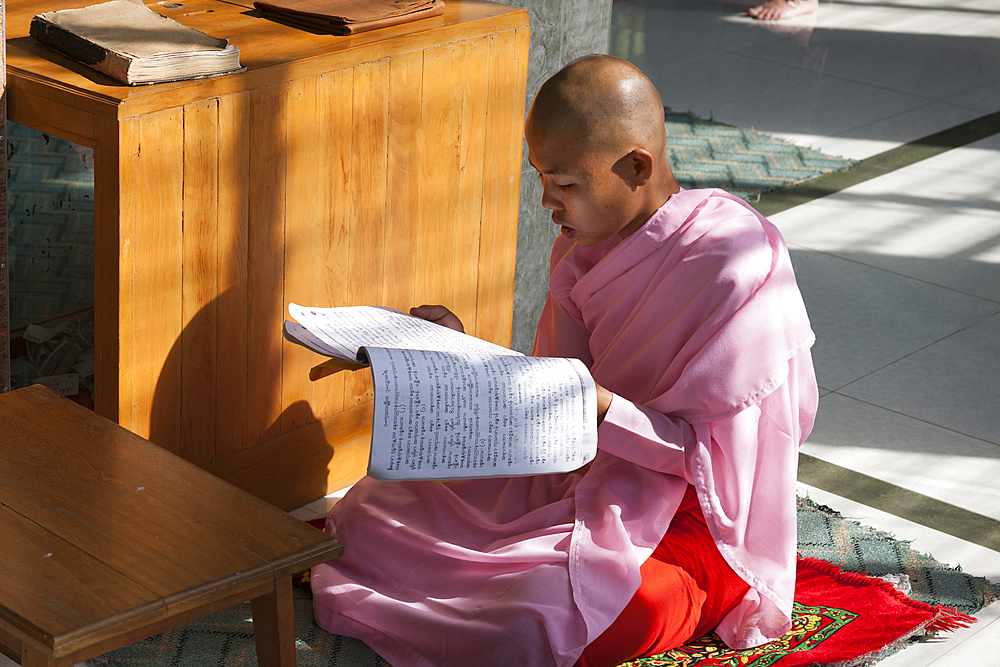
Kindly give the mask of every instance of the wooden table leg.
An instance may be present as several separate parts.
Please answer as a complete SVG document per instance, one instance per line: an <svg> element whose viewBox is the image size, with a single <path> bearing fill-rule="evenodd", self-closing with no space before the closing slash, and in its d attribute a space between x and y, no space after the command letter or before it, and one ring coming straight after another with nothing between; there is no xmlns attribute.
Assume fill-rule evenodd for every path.
<svg viewBox="0 0 1000 667"><path fill-rule="evenodd" d="M275 578L275 592L251 600L254 636L259 667L296 667L294 614L291 576Z"/></svg>

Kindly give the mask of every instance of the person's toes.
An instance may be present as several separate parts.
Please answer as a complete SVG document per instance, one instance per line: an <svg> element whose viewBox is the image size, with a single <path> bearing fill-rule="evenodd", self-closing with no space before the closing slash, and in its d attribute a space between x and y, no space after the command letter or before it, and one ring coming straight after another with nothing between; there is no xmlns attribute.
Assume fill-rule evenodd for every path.
<svg viewBox="0 0 1000 667"><path fill-rule="evenodd" d="M748 15L757 20L772 20L776 13L774 6L778 3L784 4L782 0L767 0L769 1L747 10Z"/></svg>
<svg viewBox="0 0 1000 667"><path fill-rule="evenodd" d="M749 9L746 12L753 18L760 20L781 20L815 12L818 8L818 0L769 0L763 4Z"/></svg>
<svg viewBox="0 0 1000 667"><path fill-rule="evenodd" d="M750 16L758 20L774 20L775 18L780 12L775 10L774 6L775 2L773 0L753 8L747 12L751 15Z"/></svg>

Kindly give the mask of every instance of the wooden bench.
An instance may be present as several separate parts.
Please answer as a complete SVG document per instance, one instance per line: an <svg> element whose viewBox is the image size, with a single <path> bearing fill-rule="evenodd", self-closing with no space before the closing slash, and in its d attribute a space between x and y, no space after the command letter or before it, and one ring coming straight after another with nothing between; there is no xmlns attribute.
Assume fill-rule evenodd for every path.
<svg viewBox="0 0 1000 667"><path fill-rule="evenodd" d="M0 395L0 648L24 666L68 666L250 599L258 658L261 667L295 665L292 575L341 554L342 544L270 505L39 385Z"/></svg>

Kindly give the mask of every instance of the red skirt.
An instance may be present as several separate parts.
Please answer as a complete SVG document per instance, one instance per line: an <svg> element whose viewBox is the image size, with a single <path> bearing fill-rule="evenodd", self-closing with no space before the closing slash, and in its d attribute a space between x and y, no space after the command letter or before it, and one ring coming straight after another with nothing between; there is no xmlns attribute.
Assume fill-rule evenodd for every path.
<svg viewBox="0 0 1000 667"><path fill-rule="evenodd" d="M662 653L708 633L743 599L750 587L729 567L719 552L708 529L693 486L689 486L682 502L667 532L651 556L640 568L641 585L621 614L609 628L585 649L575 667L614 667L630 660Z"/></svg>

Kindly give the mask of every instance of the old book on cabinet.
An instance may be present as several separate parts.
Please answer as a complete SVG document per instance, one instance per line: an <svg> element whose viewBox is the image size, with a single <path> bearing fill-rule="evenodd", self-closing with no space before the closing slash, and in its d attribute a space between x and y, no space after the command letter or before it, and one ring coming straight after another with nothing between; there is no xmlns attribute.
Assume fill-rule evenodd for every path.
<svg viewBox="0 0 1000 667"><path fill-rule="evenodd" d="M124 83L131 85L196 78L240 71L239 50L224 39L214 37L184 25L138 4L125 0L112 0L100 4L39 14L33 17L29 32L39 43Z"/></svg>

